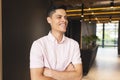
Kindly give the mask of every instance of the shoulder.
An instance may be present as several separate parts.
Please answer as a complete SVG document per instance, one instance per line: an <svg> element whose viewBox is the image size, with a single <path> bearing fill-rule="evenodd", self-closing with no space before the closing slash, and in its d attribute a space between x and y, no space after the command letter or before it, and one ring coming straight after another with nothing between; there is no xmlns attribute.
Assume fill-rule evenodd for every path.
<svg viewBox="0 0 120 80"><path fill-rule="evenodd" d="M44 36L40 38L34 41L35 42L39 42L37 43L42 42L46 40L47 40L47 36Z"/></svg>
<svg viewBox="0 0 120 80"><path fill-rule="evenodd" d="M71 38L67 37L66 36L66 41L72 44L77 45L78 45L78 42L75 40Z"/></svg>
<svg viewBox="0 0 120 80"><path fill-rule="evenodd" d="M42 36L44 37L39 38L33 42L34 43L32 44L41 45L46 42L44 41L47 41L47 36Z"/></svg>

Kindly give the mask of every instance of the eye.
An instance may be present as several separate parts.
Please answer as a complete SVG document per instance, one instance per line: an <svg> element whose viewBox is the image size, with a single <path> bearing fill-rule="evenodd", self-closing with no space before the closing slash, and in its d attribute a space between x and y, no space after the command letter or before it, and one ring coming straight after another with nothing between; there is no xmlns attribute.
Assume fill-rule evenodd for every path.
<svg viewBox="0 0 120 80"><path fill-rule="evenodd" d="M57 16L57 19L61 19L61 16Z"/></svg>
<svg viewBox="0 0 120 80"><path fill-rule="evenodd" d="M65 16L64 19L68 20L68 18L69 17Z"/></svg>

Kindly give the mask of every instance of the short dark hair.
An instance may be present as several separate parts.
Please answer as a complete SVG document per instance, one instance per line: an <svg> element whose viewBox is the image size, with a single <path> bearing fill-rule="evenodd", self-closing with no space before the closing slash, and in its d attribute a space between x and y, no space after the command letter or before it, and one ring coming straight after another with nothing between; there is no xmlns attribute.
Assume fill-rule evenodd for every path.
<svg viewBox="0 0 120 80"><path fill-rule="evenodd" d="M62 9L67 10L67 7L64 5L51 5L48 10L47 13L47 17L52 16L50 15L54 13L56 9Z"/></svg>

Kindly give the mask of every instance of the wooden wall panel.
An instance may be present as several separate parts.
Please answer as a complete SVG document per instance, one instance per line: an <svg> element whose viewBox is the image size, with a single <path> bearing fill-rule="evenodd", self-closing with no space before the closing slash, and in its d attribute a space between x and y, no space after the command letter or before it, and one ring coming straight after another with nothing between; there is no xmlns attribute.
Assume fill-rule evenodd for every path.
<svg viewBox="0 0 120 80"><path fill-rule="evenodd" d="M2 11L1 0L0 1L0 80L2 80Z"/></svg>
<svg viewBox="0 0 120 80"><path fill-rule="evenodd" d="M49 26L46 21L46 11L49 5L49 0L3 0L2 3L2 9L3 23L2 21L3 26L2 30L3 50L3 80L30 80L29 67L29 54L32 42L37 39L41 37L42 36L46 35L49 31Z"/></svg>

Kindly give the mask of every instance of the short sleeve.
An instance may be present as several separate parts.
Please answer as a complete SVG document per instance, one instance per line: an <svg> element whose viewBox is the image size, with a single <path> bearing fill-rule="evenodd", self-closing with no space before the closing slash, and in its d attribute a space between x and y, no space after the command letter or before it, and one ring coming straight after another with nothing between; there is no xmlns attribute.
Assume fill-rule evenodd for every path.
<svg viewBox="0 0 120 80"><path fill-rule="evenodd" d="M74 46L73 56L72 61L73 64L81 64L82 63L81 58L80 54L81 56L80 51L80 49L78 43L76 42Z"/></svg>
<svg viewBox="0 0 120 80"><path fill-rule="evenodd" d="M30 54L30 68L39 68L44 67L43 58L43 54L42 56L43 51L41 46L40 43L39 43L36 41L34 41L31 47Z"/></svg>

